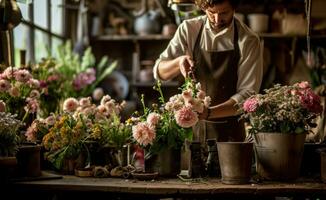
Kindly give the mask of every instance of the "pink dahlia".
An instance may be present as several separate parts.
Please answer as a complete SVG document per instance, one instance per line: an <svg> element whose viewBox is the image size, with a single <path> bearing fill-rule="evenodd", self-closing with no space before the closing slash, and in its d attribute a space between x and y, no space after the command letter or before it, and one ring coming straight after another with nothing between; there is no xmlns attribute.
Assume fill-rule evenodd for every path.
<svg viewBox="0 0 326 200"><path fill-rule="evenodd" d="M244 111L251 113L249 112L255 112L258 107L258 100L254 98L249 98L251 99L248 99L244 102L243 107Z"/></svg>
<svg viewBox="0 0 326 200"><path fill-rule="evenodd" d="M63 104L63 110L67 112L70 112L71 113L75 111L79 105L79 103L77 99L73 98L69 98L65 100Z"/></svg>
<svg viewBox="0 0 326 200"><path fill-rule="evenodd" d="M150 126L154 126L155 127L158 123L160 119L160 115L154 112L150 113L147 117L147 122Z"/></svg>
<svg viewBox="0 0 326 200"><path fill-rule="evenodd" d="M141 145L146 146L149 144L152 144L154 139L155 139L156 135L156 133L153 127L151 126L146 122L142 122L132 127L132 130L133 136L137 142Z"/></svg>
<svg viewBox="0 0 326 200"><path fill-rule="evenodd" d="M191 107L187 106L186 106L175 112L175 118L178 125L184 128L188 128L195 125L198 121L198 114L193 111Z"/></svg>

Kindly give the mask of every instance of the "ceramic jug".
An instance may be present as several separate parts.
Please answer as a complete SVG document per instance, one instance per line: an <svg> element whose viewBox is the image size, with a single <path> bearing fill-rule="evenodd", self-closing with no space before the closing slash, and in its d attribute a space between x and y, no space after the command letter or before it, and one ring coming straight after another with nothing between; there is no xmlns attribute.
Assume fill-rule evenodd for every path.
<svg viewBox="0 0 326 200"><path fill-rule="evenodd" d="M139 35L157 34L158 33L160 32L160 23L159 19L160 15L158 11L152 10L148 10L150 11L145 12L141 15L135 19L134 24L135 33Z"/></svg>

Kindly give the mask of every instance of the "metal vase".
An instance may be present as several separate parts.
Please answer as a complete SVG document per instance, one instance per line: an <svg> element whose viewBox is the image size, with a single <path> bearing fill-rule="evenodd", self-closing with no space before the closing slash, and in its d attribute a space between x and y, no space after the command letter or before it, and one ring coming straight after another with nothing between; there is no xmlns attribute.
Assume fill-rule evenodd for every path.
<svg viewBox="0 0 326 200"><path fill-rule="evenodd" d="M292 180L297 179L300 173L300 169L303 153L306 134L295 134L273 133L258 133L254 135L255 146L256 168L258 175L265 179L270 180Z"/></svg>
<svg viewBox="0 0 326 200"><path fill-rule="evenodd" d="M225 184L245 184L249 182L251 177L251 170L253 151L253 143L247 142L218 142L217 144L219 161L220 165L221 173L222 177L221 181Z"/></svg>
<svg viewBox="0 0 326 200"><path fill-rule="evenodd" d="M180 172L181 154L181 150L179 149L167 148L162 150L157 154L153 155L149 158L146 158L145 163L145 171L148 172L158 172L159 176L166 177L176 177Z"/></svg>

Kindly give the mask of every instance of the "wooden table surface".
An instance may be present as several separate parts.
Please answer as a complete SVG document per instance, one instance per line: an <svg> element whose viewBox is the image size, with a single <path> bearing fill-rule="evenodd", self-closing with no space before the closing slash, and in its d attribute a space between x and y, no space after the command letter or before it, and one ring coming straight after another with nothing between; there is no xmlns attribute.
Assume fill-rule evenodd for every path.
<svg viewBox="0 0 326 200"><path fill-rule="evenodd" d="M147 181L142 181L131 179L109 178L97 178L68 176L61 176L63 177L58 179L44 180L22 181L16 182L10 186L13 191L26 191L61 192L78 192L118 194L141 196L147 195L149 197L155 196L164 197L202 197L206 196L213 197L226 197L239 196L243 197L280 196L289 196L314 197L321 199L326 198L326 184L316 179L300 178L293 182L279 182L263 181L259 183L253 182L242 185L228 185L221 183L221 179L202 179L194 181L183 181L177 178L175 179L162 179Z"/></svg>

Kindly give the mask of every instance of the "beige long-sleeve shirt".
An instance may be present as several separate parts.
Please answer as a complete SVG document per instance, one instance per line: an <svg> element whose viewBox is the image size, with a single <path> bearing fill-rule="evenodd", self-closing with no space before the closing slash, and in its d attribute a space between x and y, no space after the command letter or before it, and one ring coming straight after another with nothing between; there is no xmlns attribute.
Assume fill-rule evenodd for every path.
<svg viewBox="0 0 326 200"><path fill-rule="evenodd" d="M169 43L167 47L157 60L154 66L154 79L160 79L158 73L158 66L161 60L170 60L187 54L192 56L195 43L202 23L205 22L200 43L200 45L206 52L215 51L222 51L234 49L234 22L227 28L217 33L216 33L211 29L206 16L200 16L195 18L183 21L178 28L174 36ZM262 80L263 72L263 45L258 35L251 30L244 24L235 18L237 24L239 39L238 41L240 50L240 58L238 70L237 93L230 97L238 103L240 103L251 95L256 93L259 91ZM207 59L208 63L209 63L209 59ZM209 57L204 55L207 58Z"/></svg>

